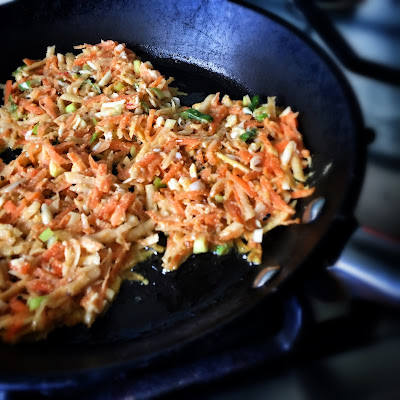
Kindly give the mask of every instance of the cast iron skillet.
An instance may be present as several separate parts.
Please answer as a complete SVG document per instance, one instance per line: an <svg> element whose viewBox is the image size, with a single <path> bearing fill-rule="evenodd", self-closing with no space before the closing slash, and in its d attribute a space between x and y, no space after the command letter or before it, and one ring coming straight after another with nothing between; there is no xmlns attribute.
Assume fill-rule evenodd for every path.
<svg viewBox="0 0 400 400"><path fill-rule="evenodd" d="M7 387L24 383L35 385L52 382L55 386L85 375L89 371L103 371L122 366L134 367L222 325L288 285L295 284L296 272L306 268L319 267L335 256L343 241L363 177L366 146L360 112L353 95L341 74L324 54L293 28L266 13L261 13L228 1L202 0L165 2L152 0L131 1L127 0L75 2L67 1L19 1L0 7L0 30L2 61L0 65L0 81L4 82L24 57L39 58L44 56L47 45L55 45L58 52L70 51L73 45L98 42L102 39L111 39L126 43L144 58L151 60L162 72L176 77L177 86L193 94L186 102L198 101L204 94L220 91L238 99L245 94L276 95L279 103L301 111L300 123L306 144L313 154L313 176L310 183L317 188L313 199L323 197L326 201L320 217L312 223L275 230L265 238L263 266L250 266L235 253L220 258L208 254L193 257L176 272L165 276L161 274L159 260L153 259L140 268L151 283L146 287L133 282L125 282L116 300L104 317L99 318L89 331L85 327L63 328L50 335L47 340L39 343L0 346L3 362L0 367L0 382ZM254 279L265 266L279 264L281 271L260 288L253 289ZM310 200L300 203L300 217ZM268 301L265 308L273 307L273 301Z"/></svg>

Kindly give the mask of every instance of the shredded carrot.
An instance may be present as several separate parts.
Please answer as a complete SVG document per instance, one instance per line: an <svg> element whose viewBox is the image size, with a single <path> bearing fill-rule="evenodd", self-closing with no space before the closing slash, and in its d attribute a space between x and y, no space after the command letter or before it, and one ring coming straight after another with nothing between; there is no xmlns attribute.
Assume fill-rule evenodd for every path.
<svg viewBox="0 0 400 400"><path fill-rule="evenodd" d="M6 106L9 102L9 96L11 95L12 87L12 81L7 79L4 91L4 103Z"/></svg>
<svg viewBox="0 0 400 400"><path fill-rule="evenodd" d="M57 106L51 99L48 95L41 100L41 107L53 118L57 118L59 113L59 110Z"/></svg>
<svg viewBox="0 0 400 400"><path fill-rule="evenodd" d="M284 139L274 144L275 149L280 153L282 153L286 147L290 140L288 139Z"/></svg>
<svg viewBox="0 0 400 400"><path fill-rule="evenodd" d="M198 145L202 142L201 141L200 139L192 138L178 138L180 139L176 139L176 143L180 145L181 146L185 146L194 147Z"/></svg>
<svg viewBox="0 0 400 400"><path fill-rule="evenodd" d="M29 58L24 58L23 61L27 66L34 64L36 61L37 60L27 59Z"/></svg>
<svg viewBox="0 0 400 400"><path fill-rule="evenodd" d="M151 87L157 87L162 81L164 79L162 75L160 75L156 80L149 85Z"/></svg>
<svg viewBox="0 0 400 400"><path fill-rule="evenodd" d="M169 170L164 176L162 180L163 183L168 183L170 179L174 178L173 177L178 175L178 172L182 170L183 168L184 167L180 164L173 164Z"/></svg>
<svg viewBox="0 0 400 400"><path fill-rule="evenodd" d="M249 182L247 182L241 178L232 174L230 174L229 178L235 183L241 187L246 193L249 196L253 198L257 197L257 192L251 187Z"/></svg>
<svg viewBox="0 0 400 400"><path fill-rule="evenodd" d="M149 114L149 116L147 120L146 131L146 136L150 135L151 130L153 123L156 109L150 109Z"/></svg>
<svg viewBox="0 0 400 400"><path fill-rule="evenodd" d="M45 148L47 153L48 153L52 160L54 160L57 164L62 165L70 162L65 159L65 158L58 153L54 147L48 144L45 144L43 147Z"/></svg>
<svg viewBox="0 0 400 400"><path fill-rule="evenodd" d="M315 187L312 188L299 190L298 190L291 192L291 198L296 199L310 196L314 193L315 189Z"/></svg>
<svg viewBox="0 0 400 400"><path fill-rule="evenodd" d="M147 166L152 162L155 160L159 160L160 158L160 156L156 153L147 153L141 160L135 163L135 167L136 166L140 167Z"/></svg>
<svg viewBox="0 0 400 400"><path fill-rule="evenodd" d="M19 103L24 109L33 114L37 115L41 115L45 113L45 111L41 108L33 103L25 99L20 99Z"/></svg>
<svg viewBox="0 0 400 400"><path fill-rule="evenodd" d="M59 54L50 46L43 60L23 59L26 65L34 65L6 82L0 116L0 147L22 152L7 165L0 159L0 213L1 317L0 338L14 343L26 337L42 337L59 325L83 323L89 325L107 308L128 271L154 251L163 252L159 242L163 234L168 238L161 261L165 271L174 270L195 252L211 250L218 246L233 246L252 263L259 264L262 260L261 230L268 231L274 226L301 223L295 215L296 199L313 195L315 188L309 188L305 178L312 161L298 128L298 113L287 108L281 118L273 97L250 112L243 105L255 99L232 100L226 95L221 101L219 93L209 95L204 101L190 106L180 106L178 89L169 87L173 77L168 79L122 44L109 40L94 45L75 46L79 54ZM261 121L253 116L267 108L269 116ZM162 89L164 96L160 96L155 88ZM290 141L297 144L285 150Z"/></svg>

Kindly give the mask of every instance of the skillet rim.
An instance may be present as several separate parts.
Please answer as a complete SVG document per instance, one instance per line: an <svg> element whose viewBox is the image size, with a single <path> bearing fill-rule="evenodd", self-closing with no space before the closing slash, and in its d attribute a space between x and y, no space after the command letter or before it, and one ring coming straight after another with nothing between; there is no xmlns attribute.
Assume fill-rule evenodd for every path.
<svg viewBox="0 0 400 400"><path fill-rule="evenodd" d="M252 10L286 29L291 35L295 35L305 45L323 62L338 84L352 110L352 115L353 135L357 150L363 150L356 152L352 165L355 178L349 178L343 194L343 200L335 211L335 218L342 220L353 217L354 207L359 196L364 177L367 145L366 139L362 135L364 128L364 123L360 107L353 90L345 75L331 56L323 49L298 28L278 16L255 5L245 5L238 1L230 2L240 8ZM53 384L55 388L60 385L65 387L65 378L71 381L83 378L90 372L96 371L105 373L122 368L131 368L139 361L130 359L120 361L114 364L79 370L58 371L54 373L44 372L27 376L9 376L5 375L0 378L0 387L14 387L16 383L19 389L24 382L31 388L42 388L43 381L37 383L38 377L42 380L48 380L46 385ZM146 357L152 359L157 358L166 352L174 351L204 335L214 329L222 327L232 320L247 312L262 301L271 297L271 293L267 293L238 310L232 315L225 316L222 321L204 324L201 330L190 336L183 343L174 341ZM330 223L324 234L318 242L316 248L327 247L327 243L334 233L330 229ZM306 264L310 255L294 270L295 275L304 269L302 264ZM282 286L287 285L287 280L277 285L276 290L282 292ZM2 7L12 6L12 2ZM290 281L293 277L293 273L289 277ZM185 320L184 324L192 322ZM310 254L315 252L315 247Z"/></svg>

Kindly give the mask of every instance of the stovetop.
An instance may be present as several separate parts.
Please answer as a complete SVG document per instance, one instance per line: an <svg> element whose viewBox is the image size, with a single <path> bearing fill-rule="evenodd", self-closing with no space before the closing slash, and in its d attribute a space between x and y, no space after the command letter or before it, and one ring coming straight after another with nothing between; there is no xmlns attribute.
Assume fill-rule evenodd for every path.
<svg viewBox="0 0 400 400"><path fill-rule="evenodd" d="M333 269L304 277L295 293L282 294L273 311L265 313L265 304L221 330L211 334L195 345L157 365L139 372L128 372L112 376L105 382L97 382L83 391L73 387L65 391L19 392L0 393L0 399L47 399L51 398L122 399L146 399L151 398L174 399L291 399L295 400L334 399L400 399L398 375L400 364L400 315L396 308L396 298L393 306L384 306L377 302L361 300L339 283ZM361 106L366 126L375 131L375 139L369 146L365 180L356 211L356 218L365 229L346 248L344 260L366 256L375 269L384 263L391 263L393 268L399 267L400 219L400 88L357 75L342 68L355 92ZM329 1L320 1L338 29L359 55L378 62L400 68L400 0ZM247 0L246 2L274 13L303 31L334 57L329 49L290 0ZM381 250L371 250L366 243Z"/></svg>

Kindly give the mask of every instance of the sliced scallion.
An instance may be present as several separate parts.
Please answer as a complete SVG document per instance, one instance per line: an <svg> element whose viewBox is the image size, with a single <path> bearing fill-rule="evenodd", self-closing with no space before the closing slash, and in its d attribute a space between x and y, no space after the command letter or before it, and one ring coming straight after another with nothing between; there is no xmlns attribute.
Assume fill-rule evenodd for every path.
<svg viewBox="0 0 400 400"><path fill-rule="evenodd" d="M25 65L19 67L14 71L12 72L12 76L14 77L18 76L16 75L22 72L22 70L27 66Z"/></svg>
<svg viewBox="0 0 400 400"><path fill-rule="evenodd" d="M49 240L54 234L54 233L50 228L47 228L39 235L39 239L43 242L45 242Z"/></svg>
<svg viewBox="0 0 400 400"><path fill-rule="evenodd" d="M72 104L67 105L65 108L66 113L68 113L75 112L77 109L77 107L75 103L70 103Z"/></svg>
<svg viewBox="0 0 400 400"><path fill-rule="evenodd" d="M229 252L230 248L227 244L223 245L219 245L215 248L214 253L220 256L227 254Z"/></svg>
<svg viewBox="0 0 400 400"><path fill-rule="evenodd" d="M27 304L29 308L29 310L33 311L37 309L41 304L42 302L48 298L48 295L44 295L46 296L31 297L27 300Z"/></svg>
<svg viewBox="0 0 400 400"><path fill-rule="evenodd" d="M159 99L163 99L165 96L164 94L160 89L156 88L152 88L149 90L152 90L156 95Z"/></svg>
<svg viewBox="0 0 400 400"><path fill-rule="evenodd" d="M145 102L143 101L141 101L141 107L142 107L144 111L148 112L150 109L149 105Z"/></svg>
<svg viewBox="0 0 400 400"><path fill-rule="evenodd" d="M114 84L114 90L117 92L121 91L125 87L123 83L121 82L117 82L119 83Z"/></svg>
<svg viewBox="0 0 400 400"><path fill-rule="evenodd" d="M262 121L270 115L266 113L260 113L262 114L257 114L259 115L255 116L255 119L261 122Z"/></svg>
<svg viewBox="0 0 400 400"><path fill-rule="evenodd" d="M211 122L213 121L213 117L210 115L202 113L200 111L193 109L188 109L179 114L185 119L194 119L204 123Z"/></svg>
<svg viewBox="0 0 400 400"><path fill-rule="evenodd" d="M159 177L155 177L154 182L153 180L153 185L158 189L162 188L166 188L167 186L166 184L162 182L162 181Z"/></svg>
<svg viewBox="0 0 400 400"><path fill-rule="evenodd" d="M201 237L196 238L193 244L193 254L198 254L205 253L208 251L208 247L207 240L205 236L201 236Z"/></svg>
<svg viewBox="0 0 400 400"><path fill-rule="evenodd" d="M22 91L23 91L27 90L31 88L31 81L27 81L25 82L24 82L18 85L19 89Z"/></svg>
<svg viewBox="0 0 400 400"><path fill-rule="evenodd" d="M215 195L215 201L218 203L222 203L224 199L224 196L220 195Z"/></svg>
<svg viewBox="0 0 400 400"><path fill-rule="evenodd" d="M256 95L251 98L250 105L248 105L248 108L252 111L254 111L257 106L258 106L259 102L259 97L260 96Z"/></svg>
<svg viewBox="0 0 400 400"><path fill-rule="evenodd" d="M133 64L134 68L134 72L137 74L140 74L140 69L141 61L139 60L134 60Z"/></svg>
<svg viewBox="0 0 400 400"><path fill-rule="evenodd" d="M135 146L131 146L130 153L131 156L134 157L136 156L136 148Z"/></svg>
<svg viewBox="0 0 400 400"><path fill-rule="evenodd" d="M92 143L97 139L98 133L96 132L94 133L93 134L91 138L90 143Z"/></svg>
<svg viewBox="0 0 400 400"><path fill-rule="evenodd" d="M9 100L8 98L10 105L9 109L10 113L11 113L15 112L18 108L18 106L13 100L10 94L9 96Z"/></svg>
<svg viewBox="0 0 400 400"><path fill-rule="evenodd" d="M39 123L38 123L33 127L32 132L34 135L37 135L38 131Z"/></svg>
<svg viewBox="0 0 400 400"><path fill-rule="evenodd" d="M257 129L253 128L253 129L247 131L239 136L240 139L245 142L252 140L257 136Z"/></svg>

